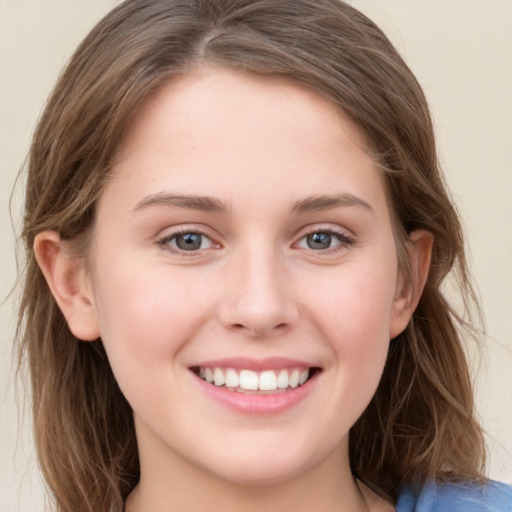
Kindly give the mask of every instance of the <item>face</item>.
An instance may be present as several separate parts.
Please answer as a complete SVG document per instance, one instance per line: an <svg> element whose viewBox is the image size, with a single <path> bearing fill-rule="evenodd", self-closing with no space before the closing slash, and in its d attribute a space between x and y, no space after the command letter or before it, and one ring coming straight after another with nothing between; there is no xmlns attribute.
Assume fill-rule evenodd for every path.
<svg viewBox="0 0 512 512"><path fill-rule="evenodd" d="M145 106L127 135L97 209L97 219L89 260L89 289L94 318L116 378L134 413L142 467L183 467L227 480L248 483L285 480L323 465L338 471L348 470L348 431L373 397L385 363L390 338L402 331L407 320L400 291L395 244L383 178L362 148L363 139L353 125L331 105L313 93L292 85L213 69L166 86Z"/></svg>

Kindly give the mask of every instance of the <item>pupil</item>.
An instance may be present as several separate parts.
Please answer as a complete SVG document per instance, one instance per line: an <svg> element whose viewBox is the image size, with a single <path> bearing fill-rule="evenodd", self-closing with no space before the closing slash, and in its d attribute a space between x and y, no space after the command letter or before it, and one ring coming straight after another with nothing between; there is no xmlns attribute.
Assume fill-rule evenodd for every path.
<svg viewBox="0 0 512 512"><path fill-rule="evenodd" d="M314 233L307 236L307 244L309 248L314 249L326 249L330 247L331 243L331 235L328 233Z"/></svg>
<svg viewBox="0 0 512 512"><path fill-rule="evenodd" d="M196 233L186 233L188 234L181 235L176 238L176 244L180 249L188 251L200 249L201 245L201 235Z"/></svg>

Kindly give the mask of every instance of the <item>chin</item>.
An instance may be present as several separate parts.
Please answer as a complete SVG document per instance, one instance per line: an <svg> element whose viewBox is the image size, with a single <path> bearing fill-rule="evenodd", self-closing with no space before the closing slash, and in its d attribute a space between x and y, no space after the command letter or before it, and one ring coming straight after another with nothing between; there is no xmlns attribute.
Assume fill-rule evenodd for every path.
<svg viewBox="0 0 512 512"><path fill-rule="evenodd" d="M282 450L286 445L282 442L279 450L275 448L264 450L257 444L252 444L252 449L246 446L238 451L230 450L228 456L218 456L210 458L206 463L201 464L204 470L227 482L242 486L266 487L286 482L306 473L322 461L322 455L319 451L315 451L308 458L301 446L294 450ZM211 464L211 460L215 460L216 464Z"/></svg>
<svg viewBox="0 0 512 512"><path fill-rule="evenodd" d="M259 462L254 464L249 461L235 465L235 466L228 469L212 468L218 478L236 485L247 487L266 487L280 484L293 479L305 471L305 467L281 461L267 460L263 463Z"/></svg>

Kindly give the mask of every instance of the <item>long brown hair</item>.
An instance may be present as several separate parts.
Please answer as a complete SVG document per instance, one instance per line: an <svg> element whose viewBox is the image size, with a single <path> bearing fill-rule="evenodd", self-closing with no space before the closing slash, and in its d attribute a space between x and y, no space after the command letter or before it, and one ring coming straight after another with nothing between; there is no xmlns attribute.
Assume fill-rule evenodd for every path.
<svg viewBox="0 0 512 512"><path fill-rule="evenodd" d="M117 512L140 476L132 411L118 388L100 340L85 343L72 336L37 265L32 248L35 235L44 230L55 230L84 254L94 224L95 206L123 135L143 104L161 85L191 71L205 63L249 73L280 78L313 90L347 113L366 136L373 158L385 172L400 254L410 231L424 228L435 236L431 269L421 301L405 332L393 339L380 386L367 409L350 432L350 461L355 475L394 500L402 484L429 479L482 479L484 456L483 436L475 418L472 390L461 334L464 322L442 293L441 285L450 270L455 270L464 304L474 300L467 269L460 223L445 187L437 158L433 130L426 100L413 74L379 28L355 9L339 0L127 0L105 17L78 48L58 82L36 130L30 152L23 237L26 250L25 287L20 309L18 330L20 359L28 359L31 378L35 435L40 464L59 512Z"/></svg>

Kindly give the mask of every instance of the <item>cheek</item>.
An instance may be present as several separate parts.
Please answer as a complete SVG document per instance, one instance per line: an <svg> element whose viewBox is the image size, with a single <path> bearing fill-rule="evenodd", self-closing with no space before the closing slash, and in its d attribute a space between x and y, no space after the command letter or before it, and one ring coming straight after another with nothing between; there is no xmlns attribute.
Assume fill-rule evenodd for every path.
<svg viewBox="0 0 512 512"><path fill-rule="evenodd" d="M339 366L338 370L340 377L352 380L353 384L364 386L368 384L376 386L386 360L389 343L389 328L395 291L393 267L388 268L386 272L378 267L363 266L358 269L352 268L335 278L326 280L322 293L315 293L311 301L311 307L315 309L312 317L316 318L317 327L328 341L335 355L334 359Z"/></svg>
<svg viewBox="0 0 512 512"><path fill-rule="evenodd" d="M389 325L395 292L395 274L392 268L380 268L380 266L358 265L348 265L340 271L331 275L326 275L314 288L314 293L310 293L309 302L316 312L315 316L323 322L325 327L331 326L333 333L351 333L347 339L358 340L361 345L372 343L373 339L382 337L387 338L389 331ZM373 333L372 337L365 334Z"/></svg>
<svg viewBox="0 0 512 512"><path fill-rule="evenodd" d="M204 320L205 311L201 304L205 294L178 273L172 273L168 267L124 264L120 261L114 268L98 268L95 290L95 302L100 332L104 344L113 370L120 383L137 375L148 376L164 363L171 367L182 346L193 336L195 330Z"/></svg>

